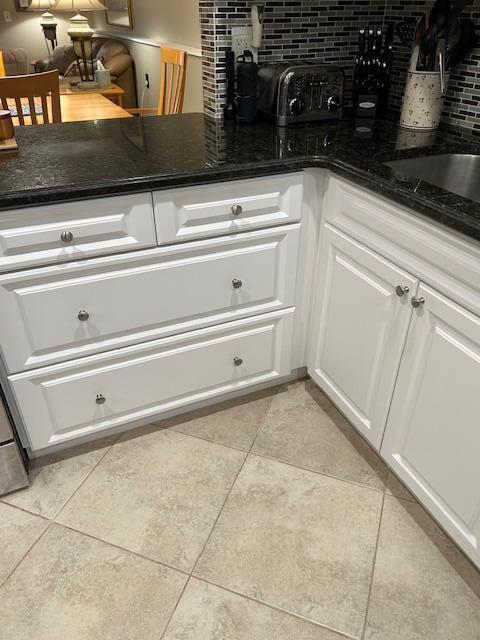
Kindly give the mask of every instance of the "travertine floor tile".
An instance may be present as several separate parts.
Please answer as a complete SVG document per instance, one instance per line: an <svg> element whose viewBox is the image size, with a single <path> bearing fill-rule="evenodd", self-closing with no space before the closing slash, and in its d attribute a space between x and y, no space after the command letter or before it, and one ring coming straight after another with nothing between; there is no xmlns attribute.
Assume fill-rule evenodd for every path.
<svg viewBox="0 0 480 640"><path fill-rule="evenodd" d="M162 640L341 640L342 636L247 599L210 584L192 578L187 587Z"/></svg>
<svg viewBox="0 0 480 640"><path fill-rule="evenodd" d="M183 570L190 570L198 557L245 457L242 452L165 429L115 444L110 451L60 514L57 520L73 528Z"/></svg>
<svg viewBox="0 0 480 640"><path fill-rule="evenodd" d="M31 546L40 536L45 530L50 523L46 520L5 504L0 503L0 585L27 552Z"/></svg>
<svg viewBox="0 0 480 640"><path fill-rule="evenodd" d="M0 592L2 606L1 627L1 640L134 640L159 638L178 599L186 579L184 575L151 561L54 524L27 556L20 566L5 583Z"/></svg>
<svg viewBox="0 0 480 640"><path fill-rule="evenodd" d="M174 430L244 450L249 450L259 430L268 418L269 410L276 395L287 392L287 386L283 385L271 390L256 393L251 395L248 400L240 399L223 403L215 407L209 407L187 415L159 423L162 426L168 426L171 421Z"/></svg>
<svg viewBox="0 0 480 640"><path fill-rule="evenodd" d="M106 454L107 446L92 450L92 444L75 448L70 457L65 453L54 454L43 460L32 461L33 467L30 472L30 486L23 490L2 498L3 501L48 518L53 518L85 479L99 461ZM108 446L112 445L113 440L108 442Z"/></svg>
<svg viewBox="0 0 480 640"><path fill-rule="evenodd" d="M385 488L388 470L377 454L373 450L356 432L312 381L308 380L292 384L288 393L279 395L273 399L271 407L252 449L254 452L295 465L382 490Z"/></svg>
<svg viewBox="0 0 480 640"><path fill-rule="evenodd" d="M380 492L250 455L238 478L195 570L197 576L307 618L336 630L359 636L364 620L383 496Z"/></svg>
<svg viewBox="0 0 480 640"><path fill-rule="evenodd" d="M366 632L366 640L480 640L480 575L434 522L421 506L415 503L386 496L382 519Z"/></svg>

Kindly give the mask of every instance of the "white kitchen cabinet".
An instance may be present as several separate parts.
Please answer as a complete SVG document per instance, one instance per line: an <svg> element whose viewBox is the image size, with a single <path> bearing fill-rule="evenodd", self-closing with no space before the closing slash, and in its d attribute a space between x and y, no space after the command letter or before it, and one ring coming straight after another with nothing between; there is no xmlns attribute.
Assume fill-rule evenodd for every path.
<svg viewBox="0 0 480 640"><path fill-rule="evenodd" d="M379 448L387 418L391 398L412 311L410 298L419 284L416 278L330 226L325 225L319 252L320 257L316 282L316 300L311 321L310 346L308 369L311 376L347 417L375 448Z"/></svg>
<svg viewBox="0 0 480 640"><path fill-rule="evenodd" d="M297 221L301 218L303 189L303 172L284 175L257 178L159 191L154 193L154 207L158 241L160 245L206 237L228 234Z"/></svg>
<svg viewBox="0 0 480 640"><path fill-rule="evenodd" d="M0 334L0 349L10 373L50 364L57 362L199 328L294 305L299 226L296 224L145 251L17 272L0 275L0 306L2 310L2 330Z"/></svg>
<svg viewBox="0 0 480 640"><path fill-rule="evenodd" d="M17 401L28 435L30 448L35 451L137 421L146 422L168 411L256 384L274 381L290 373L294 309L290 308L162 339L11 376L9 380Z"/></svg>
<svg viewBox="0 0 480 640"><path fill-rule="evenodd" d="M383 442L381 452L387 462L473 560L480 566L480 319L428 286L421 283L416 297L426 300L414 313L407 339Z"/></svg>
<svg viewBox="0 0 480 640"><path fill-rule="evenodd" d="M142 193L57 204L0 212L0 272L31 267L44 264L53 264L108 254L130 251L155 246L156 238L151 193Z"/></svg>

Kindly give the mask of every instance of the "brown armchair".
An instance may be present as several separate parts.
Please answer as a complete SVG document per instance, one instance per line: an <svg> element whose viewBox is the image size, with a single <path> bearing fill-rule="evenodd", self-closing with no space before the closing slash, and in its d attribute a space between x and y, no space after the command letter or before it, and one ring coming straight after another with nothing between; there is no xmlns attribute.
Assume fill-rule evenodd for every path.
<svg viewBox="0 0 480 640"><path fill-rule="evenodd" d="M135 107L137 102L133 68L133 61L127 48L120 41L102 38L93 38L92 51L94 60L101 60L104 65L110 72L113 81L125 91L123 102L125 108ZM57 46L50 58L35 61L34 65L36 73L54 69L58 69L60 77L79 76L78 68L72 44Z"/></svg>

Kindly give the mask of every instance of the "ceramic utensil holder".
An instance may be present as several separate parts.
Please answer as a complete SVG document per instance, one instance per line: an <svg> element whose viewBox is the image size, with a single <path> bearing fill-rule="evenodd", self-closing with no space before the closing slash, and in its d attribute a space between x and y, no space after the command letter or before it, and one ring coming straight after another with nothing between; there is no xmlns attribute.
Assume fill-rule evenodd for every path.
<svg viewBox="0 0 480 640"><path fill-rule="evenodd" d="M424 72L426 71L408 71L407 78L400 120L400 126L410 129L425 130L435 130L439 125L443 102L441 76L440 71ZM448 77L445 77L445 84L448 84Z"/></svg>

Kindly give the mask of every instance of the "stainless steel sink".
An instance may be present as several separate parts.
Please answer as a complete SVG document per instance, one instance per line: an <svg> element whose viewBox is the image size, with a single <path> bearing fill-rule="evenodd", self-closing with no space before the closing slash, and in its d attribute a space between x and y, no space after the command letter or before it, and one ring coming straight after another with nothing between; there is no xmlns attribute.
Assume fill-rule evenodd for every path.
<svg viewBox="0 0 480 640"><path fill-rule="evenodd" d="M440 154L442 155L427 156L388 162L384 163L405 176L422 180L446 190L480 203L480 155L462 154Z"/></svg>

